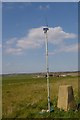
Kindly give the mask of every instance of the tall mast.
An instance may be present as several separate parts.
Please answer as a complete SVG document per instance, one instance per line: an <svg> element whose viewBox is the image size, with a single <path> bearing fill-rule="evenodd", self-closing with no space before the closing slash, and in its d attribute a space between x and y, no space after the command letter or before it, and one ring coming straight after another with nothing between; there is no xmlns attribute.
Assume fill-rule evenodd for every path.
<svg viewBox="0 0 80 120"><path fill-rule="evenodd" d="M44 27L43 30L45 35L46 45L46 73L47 85L48 98L48 109L50 113L50 89L49 76L49 71L48 58L48 40L47 31L50 29L48 27Z"/></svg>

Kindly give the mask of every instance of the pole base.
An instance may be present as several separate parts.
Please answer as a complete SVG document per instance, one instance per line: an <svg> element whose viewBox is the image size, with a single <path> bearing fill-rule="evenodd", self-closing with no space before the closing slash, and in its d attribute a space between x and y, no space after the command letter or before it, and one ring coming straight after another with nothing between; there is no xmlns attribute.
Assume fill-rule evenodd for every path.
<svg viewBox="0 0 80 120"><path fill-rule="evenodd" d="M41 109L43 110L39 113L41 114L53 112L54 110L52 107L49 112L49 110Z"/></svg>
<svg viewBox="0 0 80 120"><path fill-rule="evenodd" d="M42 114L49 113L49 110L42 109L41 112L38 113Z"/></svg>

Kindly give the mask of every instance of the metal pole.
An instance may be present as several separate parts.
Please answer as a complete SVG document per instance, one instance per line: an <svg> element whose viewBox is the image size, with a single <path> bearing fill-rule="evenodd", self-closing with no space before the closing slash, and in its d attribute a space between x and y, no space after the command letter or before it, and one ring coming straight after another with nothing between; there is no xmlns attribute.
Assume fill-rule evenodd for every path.
<svg viewBox="0 0 80 120"><path fill-rule="evenodd" d="M47 32L45 32L46 42L46 72L47 84L48 97L48 109L50 113L50 89L49 76L49 71L48 58L48 41Z"/></svg>

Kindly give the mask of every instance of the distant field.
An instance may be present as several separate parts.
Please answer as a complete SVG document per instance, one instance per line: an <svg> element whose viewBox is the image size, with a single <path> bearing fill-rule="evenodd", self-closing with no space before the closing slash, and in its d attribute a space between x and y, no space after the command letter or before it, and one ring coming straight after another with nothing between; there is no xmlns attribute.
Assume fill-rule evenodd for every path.
<svg viewBox="0 0 80 120"><path fill-rule="evenodd" d="M78 101L78 77L59 77L50 77L50 89L51 103L54 108L54 112L50 113L52 114L47 113L42 115L39 112L43 109L47 109L47 91L46 82L46 78L33 78L33 76L31 75L13 75L9 76L3 76L2 83L2 96L3 104L2 102L3 114L3 118L37 118L44 118L53 117L51 118L59 117L68 118L80 116L78 111L74 112L74 111L63 112L65 111L59 111L56 106L57 101L58 89L60 85L68 84L73 86L74 94L76 102Z"/></svg>

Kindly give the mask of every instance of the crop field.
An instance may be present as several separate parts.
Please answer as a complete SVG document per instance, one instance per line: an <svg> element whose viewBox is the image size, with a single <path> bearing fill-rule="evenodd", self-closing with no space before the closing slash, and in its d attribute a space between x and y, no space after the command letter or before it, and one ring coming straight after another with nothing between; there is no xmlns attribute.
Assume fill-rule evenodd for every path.
<svg viewBox="0 0 80 120"><path fill-rule="evenodd" d="M50 88L51 106L53 107L54 111L50 113L46 113L42 114L40 113L42 109L47 109L47 89L46 78L33 78L33 76L31 75L12 75L8 76L3 76L2 81L2 117L5 118L16 118L14 119L21 118L75 118L80 117L80 111L74 110L76 111L70 110L66 112L62 110L61 111L57 108L57 104L58 90L60 85L72 85L73 87L75 100L77 104L78 102L78 78L77 76L71 77L72 76L62 77L50 77Z"/></svg>

